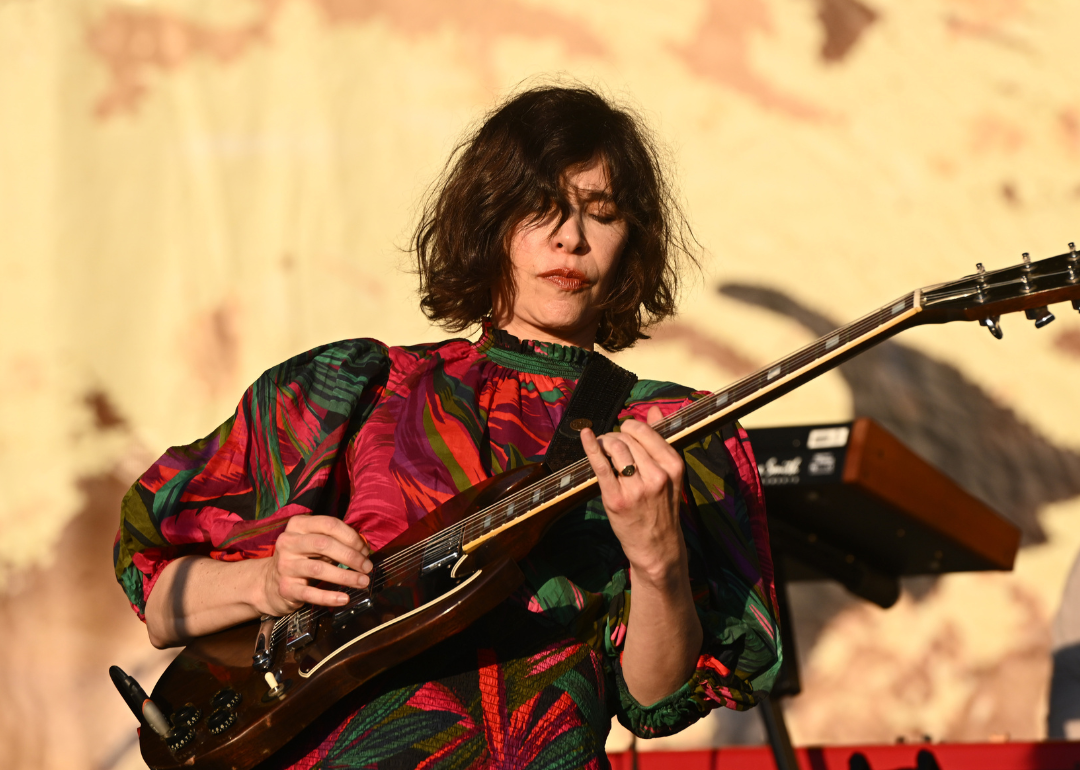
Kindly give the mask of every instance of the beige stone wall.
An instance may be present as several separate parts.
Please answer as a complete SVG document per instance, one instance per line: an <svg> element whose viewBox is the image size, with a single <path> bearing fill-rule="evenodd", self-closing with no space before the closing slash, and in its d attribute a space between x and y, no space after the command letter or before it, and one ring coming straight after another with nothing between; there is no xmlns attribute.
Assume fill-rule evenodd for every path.
<svg viewBox="0 0 1080 770"><path fill-rule="evenodd" d="M0 680L0 744L18 767L138 767L129 718L104 673L116 661L152 681L162 664L108 582L113 509L123 489L164 447L200 437L229 414L242 390L264 367L334 337L373 336L395 344L442 336L418 314L406 245L418 200L456 141L497 99L532 78L557 76L593 84L642 112L666 147L705 256L706 276L687 292L678 321L621 359L640 373L714 388L807 342L812 335L789 319L717 294L720 282L762 283L838 321L849 320L912 288L969 274L977 260L994 267L1059 253L1080 236L1080 79L1075 50L1080 8L1064 0L701 0L678 3L543 0L0 0L0 363L0 562L4 564ZM805 653L806 692L788 708L797 742L891 741L898 735L973 740L1007 732L1020 739L1043 736L1050 620L1080 537L1080 489L1066 487L1037 508L1046 542L1024 548L1014 574L952 577L885 612L840 599L826 618L799 617L817 640ZM1003 342L968 324L907 333L905 346L955 369L1063 458L1079 450L1080 317L1062 308L1057 323L1038 333L1020 318L1007 318ZM747 419L749 425L827 422L851 417L854 390L832 373ZM708 721L680 740L706 745L719 729ZM64 741L48 740L58 708L69 722Z"/></svg>

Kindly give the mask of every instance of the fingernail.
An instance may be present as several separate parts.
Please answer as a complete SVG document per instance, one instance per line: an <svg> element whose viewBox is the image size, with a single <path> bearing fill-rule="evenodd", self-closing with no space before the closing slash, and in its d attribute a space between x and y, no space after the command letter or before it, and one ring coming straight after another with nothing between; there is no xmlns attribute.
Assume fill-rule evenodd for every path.
<svg viewBox="0 0 1080 770"><path fill-rule="evenodd" d="M344 604L348 601L348 597L343 594L336 594L336 602L339 604Z"/></svg>
<svg viewBox="0 0 1080 770"><path fill-rule="evenodd" d="M367 586L370 582L370 578L365 575L361 575L358 580L358 584L361 588Z"/></svg>

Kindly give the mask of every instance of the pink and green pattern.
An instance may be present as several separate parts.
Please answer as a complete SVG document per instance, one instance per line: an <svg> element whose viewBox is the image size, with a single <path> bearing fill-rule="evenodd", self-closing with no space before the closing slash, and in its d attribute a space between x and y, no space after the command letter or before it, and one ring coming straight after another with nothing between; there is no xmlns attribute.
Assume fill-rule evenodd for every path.
<svg viewBox="0 0 1080 770"><path fill-rule="evenodd" d="M747 709L767 693L777 673L781 654L762 491L745 432L729 426L687 448L683 516L694 594L706 638L696 672L680 690L650 707L638 704L625 688L619 662L632 595L628 566L597 497L562 518L522 564L527 581L516 594L470 629L362 687L276 757L275 766L306 768L556 768L607 767L603 746L613 715L643 738L678 732L717 706ZM137 481L123 501L121 526L114 547L117 577L140 617L155 580L171 559L193 552L228 561L269 556L286 519L301 512L340 516L379 548L443 501L496 472L541 460L589 353L577 348L525 341L487 328L478 342L458 341L394 348L372 340L348 340L315 348L265 372L246 393L232 418L200 442L170 449ZM669 382L639 381L619 418L643 418L652 404L668 414L701 395Z"/></svg>

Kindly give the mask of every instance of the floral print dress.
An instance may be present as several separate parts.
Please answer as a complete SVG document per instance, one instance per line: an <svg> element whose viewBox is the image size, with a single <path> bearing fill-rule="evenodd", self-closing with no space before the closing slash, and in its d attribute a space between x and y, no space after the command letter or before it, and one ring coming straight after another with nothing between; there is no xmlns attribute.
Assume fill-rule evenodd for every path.
<svg viewBox="0 0 1080 770"><path fill-rule="evenodd" d="M629 567L597 496L562 517L521 564L527 580L515 594L468 629L362 686L328 712L267 763L278 768L589 768L609 766L603 749L613 716L642 738L676 733L719 706L745 710L767 693L779 669L781 650L762 490L746 434L732 424L682 450L686 464L681 514L695 600L705 637L695 672L678 691L652 705L635 702L622 679L620 659L632 594ZM542 459L590 353L580 348L517 339L486 325L479 341L458 340L396 348L368 339L353 339L317 347L265 372L246 392L234 416L204 439L168 450L133 486L125 498L114 553L116 576L140 618L157 578L172 558L192 553L229 561L269 556L288 516L309 513L336 515L361 532L376 551L437 505L493 474ZM703 394L672 383L639 380L619 417L642 419L653 404L667 415Z"/></svg>

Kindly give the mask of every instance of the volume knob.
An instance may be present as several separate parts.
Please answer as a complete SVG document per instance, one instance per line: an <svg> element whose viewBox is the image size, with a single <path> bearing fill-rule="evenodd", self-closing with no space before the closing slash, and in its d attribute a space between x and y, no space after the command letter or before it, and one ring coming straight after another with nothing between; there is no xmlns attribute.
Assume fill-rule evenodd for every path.
<svg viewBox="0 0 1080 770"><path fill-rule="evenodd" d="M171 716L171 722L176 728L193 726L201 717L201 711L192 704L188 703L174 711Z"/></svg>
<svg viewBox="0 0 1080 770"><path fill-rule="evenodd" d="M229 687L225 687L214 695L211 701L211 706L215 709L230 709L238 705L241 700L241 695L237 691Z"/></svg>
<svg viewBox="0 0 1080 770"><path fill-rule="evenodd" d="M163 738L169 751L175 752L189 743L193 736L193 732L189 727L183 726L178 726Z"/></svg>
<svg viewBox="0 0 1080 770"><path fill-rule="evenodd" d="M221 708L211 713L207 719L207 727L210 733L216 735L221 733L235 723L237 717L236 712L228 709Z"/></svg>

